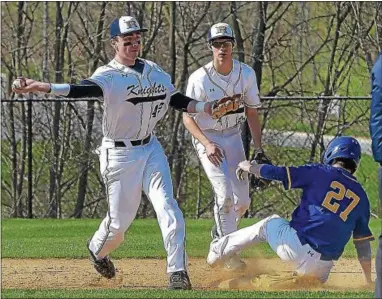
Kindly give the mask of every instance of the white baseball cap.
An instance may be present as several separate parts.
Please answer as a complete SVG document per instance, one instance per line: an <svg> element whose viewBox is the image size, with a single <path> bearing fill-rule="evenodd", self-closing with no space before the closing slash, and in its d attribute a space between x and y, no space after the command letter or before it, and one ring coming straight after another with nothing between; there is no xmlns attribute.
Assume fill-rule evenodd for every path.
<svg viewBox="0 0 382 299"><path fill-rule="evenodd" d="M136 32L145 32L149 30L145 28L140 28L138 21L134 18L130 16L123 16L118 19L116 19L111 23L110 28L110 38L113 38L117 36L131 33Z"/></svg>
<svg viewBox="0 0 382 299"><path fill-rule="evenodd" d="M213 40L218 38L225 37L231 39L235 41L235 37L232 28L226 23L216 23L218 24L214 24L210 29L208 33L207 41L209 42Z"/></svg>

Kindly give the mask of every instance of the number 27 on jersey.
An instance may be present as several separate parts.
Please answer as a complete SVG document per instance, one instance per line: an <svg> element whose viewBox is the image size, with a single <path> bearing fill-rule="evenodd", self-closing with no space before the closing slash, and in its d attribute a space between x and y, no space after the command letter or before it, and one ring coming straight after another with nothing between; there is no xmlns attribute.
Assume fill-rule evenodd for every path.
<svg viewBox="0 0 382 299"><path fill-rule="evenodd" d="M341 206L338 202L344 200L342 199L347 198L351 200L349 205L338 215L343 221L347 221L348 216L355 207L356 207L360 200L360 197L356 195L352 190L344 188L344 185L337 181L333 181L330 186L334 190L328 191L322 204L322 206L334 213L337 213Z"/></svg>

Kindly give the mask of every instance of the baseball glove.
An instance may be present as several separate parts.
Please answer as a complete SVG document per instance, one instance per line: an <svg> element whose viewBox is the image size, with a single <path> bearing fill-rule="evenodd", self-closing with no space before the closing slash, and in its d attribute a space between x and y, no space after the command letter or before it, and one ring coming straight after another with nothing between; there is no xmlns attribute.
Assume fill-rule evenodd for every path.
<svg viewBox="0 0 382 299"><path fill-rule="evenodd" d="M254 176L252 176L251 180L251 184L254 189L259 190L265 189L272 185L274 185L274 181L268 180L261 178L257 178ZM254 156L252 163L261 164L266 164L273 165L271 161L268 156L264 153L263 149L260 149L255 151Z"/></svg>
<svg viewBox="0 0 382 299"><path fill-rule="evenodd" d="M212 105L212 111L211 115L213 119L218 119L226 115L230 112L234 112L238 110L242 102L242 97L240 94L236 94L232 96L227 96L219 100L214 102Z"/></svg>

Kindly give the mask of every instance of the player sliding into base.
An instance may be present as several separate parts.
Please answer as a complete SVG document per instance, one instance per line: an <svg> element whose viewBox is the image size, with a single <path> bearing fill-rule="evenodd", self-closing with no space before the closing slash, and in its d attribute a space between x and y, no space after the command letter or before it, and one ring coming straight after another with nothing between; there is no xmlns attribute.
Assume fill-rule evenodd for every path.
<svg viewBox="0 0 382 299"><path fill-rule="evenodd" d="M342 254L347 243L352 235L357 252L367 283L371 283L371 252L370 241L374 239L368 226L370 215L370 210L368 198L362 186L353 175L359 164L361 156L361 149L357 140L351 137L336 137L329 145L324 154L323 164L310 164L297 167L285 167L256 164L246 161L240 163L236 173L240 179L245 172L249 172L258 177L282 182L286 190L299 188L303 190L301 201L293 213L291 222L277 215L273 215L264 219L253 225L236 231L217 240L211 244L207 262L210 266L215 267L248 246L267 241L271 247L283 261L288 261L294 264L297 275L317 279L323 283L327 280L334 261L339 259Z"/></svg>

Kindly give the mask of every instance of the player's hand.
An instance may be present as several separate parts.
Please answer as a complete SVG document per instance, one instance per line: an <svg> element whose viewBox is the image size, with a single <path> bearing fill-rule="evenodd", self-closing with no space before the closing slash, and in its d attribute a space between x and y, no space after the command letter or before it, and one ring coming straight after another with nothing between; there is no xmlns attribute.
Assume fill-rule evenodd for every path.
<svg viewBox="0 0 382 299"><path fill-rule="evenodd" d="M252 166L251 162L247 160L246 160L244 161L243 161L238 164L238 168L236 170L236 176L239 181L240 181L244 180L244 176L250 171L250 167Z"/></svg>
<svg viewBox="0 0 382 299"><path fill-rule="evenodd" d="M49 83L40 82L35 80L22 77L20 77L13 81L12 86L12 91L16 93L16 94L20 94L32 92L49 92L50 88L50 87Z"/></svg>
<svg viewBox="0 0 382 299"><path fill-rule="evenodd" d="M206 147L206 153L208 158L211 162L214 165L218 167L221 163L224 157L224 156L220 148L214 143L209 143Z"/></svg>

